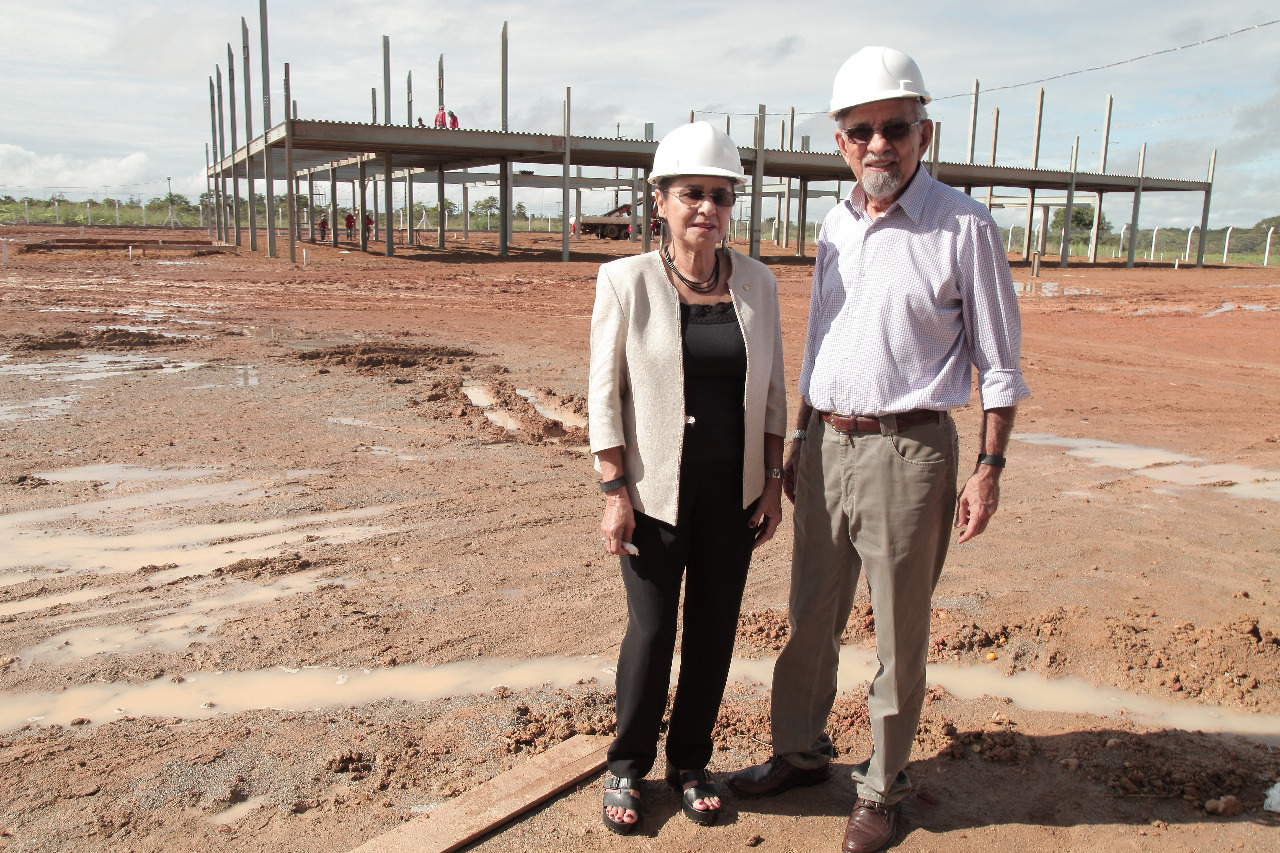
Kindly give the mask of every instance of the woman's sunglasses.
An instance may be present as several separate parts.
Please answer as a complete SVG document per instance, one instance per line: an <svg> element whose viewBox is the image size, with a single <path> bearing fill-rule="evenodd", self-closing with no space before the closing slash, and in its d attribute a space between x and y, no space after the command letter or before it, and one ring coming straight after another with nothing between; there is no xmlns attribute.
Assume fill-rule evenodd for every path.
<svg viewBox="0 0 1280 853"><path fill-rule="evenodd" d="M895 143L905 140L909 135L912 128L921 124L924 120L919 120L909 123L903 120L895 120L878 127L867 124L859 124L846 128L841 131L850 142L861 145L869 144L877 133L888 142Z"/></svg>
<svg viewBox="0 0 1280 853"><path fill-rule="evenodd" d="M666 194L676 196L681 202L690 207L695 207L701 204L705 199L709 198L715 206L722 208L731 208L736 202L736 193L732 190L718 188L708 192L700 188L691 187L675 190L665 191Z"/></svg>

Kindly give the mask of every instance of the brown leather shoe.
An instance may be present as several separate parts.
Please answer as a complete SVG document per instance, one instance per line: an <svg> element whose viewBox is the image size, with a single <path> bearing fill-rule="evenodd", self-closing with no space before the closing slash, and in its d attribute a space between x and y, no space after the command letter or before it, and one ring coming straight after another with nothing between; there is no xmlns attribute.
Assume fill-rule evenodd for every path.
<svg viewBox="0 0 1280 853"><path fill-rule="evenodd" d="M845 832L842 849L846 853L876 853L891 845L896 833L899 804L888 805L859 797L848 821Z"/></svg>
<svg viewBox="0 0 1280 853"><path fill-rule="evenodd" d="M800 768L780 756L775 755L767 763L746 768L731 775L726 781L727 786L738 795L748 798L770 797L781 793L794 787L815 785L826 781L830 775L830 765L810 769Z"/></svg>

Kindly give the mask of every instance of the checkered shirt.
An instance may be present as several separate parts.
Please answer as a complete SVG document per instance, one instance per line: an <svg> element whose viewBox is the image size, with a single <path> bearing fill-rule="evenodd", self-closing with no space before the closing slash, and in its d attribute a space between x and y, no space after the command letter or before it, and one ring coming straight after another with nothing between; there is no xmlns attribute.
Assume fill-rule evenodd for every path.
<svg viewBox="0 0 1280 853"><path fill-rule="evenodd" d="M819 237L804 358L799 381L800 392L815 409L849 415L875 416L918 409L951 410L969 403L973 366L977 367L983 409L1012 406L1031 394L1020 372L1021 325L1019 311L1000 231L983 205L964 194L934 180L919 167L906 190L887 212L874 221L864 210L865 196L859 184L826 216Z"/></svg>

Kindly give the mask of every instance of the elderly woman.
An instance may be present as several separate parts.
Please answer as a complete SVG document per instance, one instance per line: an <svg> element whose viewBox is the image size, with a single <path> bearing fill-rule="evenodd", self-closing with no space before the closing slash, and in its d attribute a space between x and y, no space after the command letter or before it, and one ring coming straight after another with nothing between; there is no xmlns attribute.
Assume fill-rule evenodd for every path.
<svg viewBox="0 0 1280 853"><path fill-rule="evenodd" d="M680 670L666 738L667 782L682 793L682 812L697 824L710 825L719 817L720 796L706 768L712 753L712 735L731 660L742 594L752 550L772 538L781 517L782 452L786 415L777 283L764 265L724 247L736 188L745 182L737 148L728 136L703 121L678 127L659 143L650 180L665 233L660 250L608 263L600 269L591 330L589 430L606 503L600 528L606 551L619 556L629 618L617 666L617 734L608 754L603 819L609 830L626 835L640 823L640 781L652 768L669 689L682 581L685 586Z"/></svg>

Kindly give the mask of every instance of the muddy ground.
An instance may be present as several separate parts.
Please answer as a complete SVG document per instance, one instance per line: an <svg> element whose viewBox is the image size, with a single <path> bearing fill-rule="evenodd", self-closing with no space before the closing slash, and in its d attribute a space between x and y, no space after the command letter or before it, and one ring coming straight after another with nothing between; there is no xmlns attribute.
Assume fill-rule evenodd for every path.
<svg viewBox="0 0 1280 853"><path fill-rule="evenodd" d="M253 255L101 251L21 252L22 246L69 230L12 227L0 289L0 850L347 851L577 733L610 734L612 670L626 615L615 563L599 550L597 477L583 451L588 328L596 266L632 246L588 240L572 264L559 264L559 239L519 234L511 258L498 260L492 234L387 257L313 246L306 267ZM1046 267L1038 281L1015 263L1024 321L1024 371L1035 396L1021 408L998 515L985 535L952 551L935 598L932 686L910 771L916 788L905 806L898 850L1272 850L1278 815L1261 807L1280 776L1280 350L1280 271L1249 268ZM588 780L473 846L477 851L608 850L836 850L854 794L845 772L826 785L763 801L728 799L720 826L698 829L680 816L675 795L650 781L642 832L620 840L600 827L598 781ZM768 757L768 662L785 641L790 539L785 529L753 562L740 631L738 668L721 716L712 770L722 773ZM844 770L869 748L864 697L875 627L863 591L849 625L843 691L830 723ZM799 373L811 266L765 247L780 282L789 385ZM957 412L965 455L976 454L974 409ZM149 233L94 229L141 241Z"/></svg>

